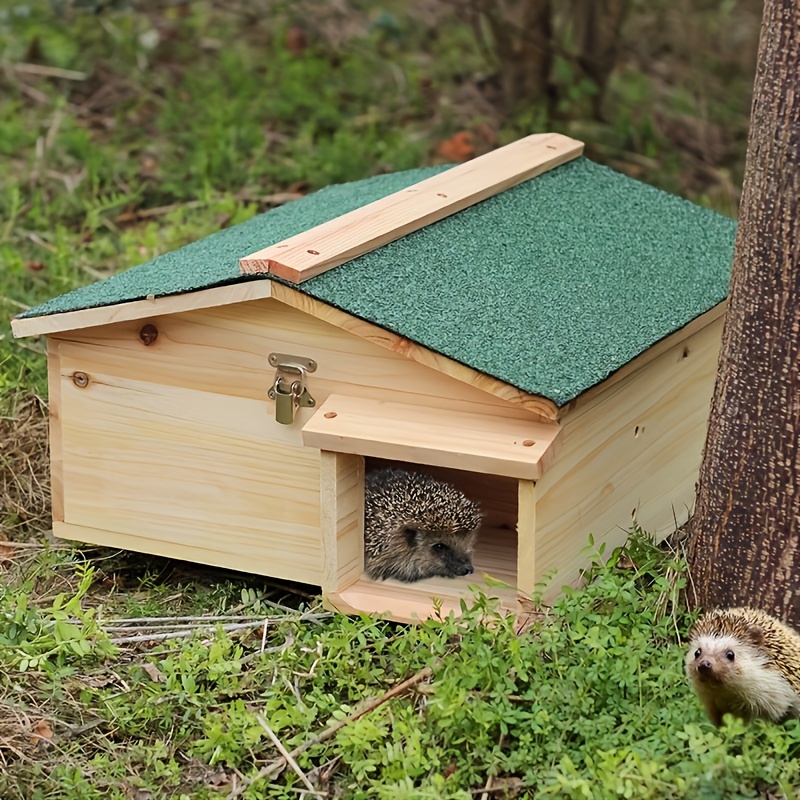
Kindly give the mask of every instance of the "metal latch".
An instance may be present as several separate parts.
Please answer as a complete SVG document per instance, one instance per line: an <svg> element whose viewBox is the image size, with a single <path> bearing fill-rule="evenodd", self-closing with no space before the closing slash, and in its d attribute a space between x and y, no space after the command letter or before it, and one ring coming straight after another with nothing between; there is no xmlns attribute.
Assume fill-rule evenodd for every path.
<svg viewBox="0 0 800 800"><path fill-rule="evenodd" d="M314 372L317 368L317 363L312 359L293 355L277 353L271 353L268 358L270 365L277 369L272 387L268 392L269 398L275 401L275 415L278 423L287 425L293 423L295 407L313 407L317 403L307 390L305 378L307 373Z"/></svg>

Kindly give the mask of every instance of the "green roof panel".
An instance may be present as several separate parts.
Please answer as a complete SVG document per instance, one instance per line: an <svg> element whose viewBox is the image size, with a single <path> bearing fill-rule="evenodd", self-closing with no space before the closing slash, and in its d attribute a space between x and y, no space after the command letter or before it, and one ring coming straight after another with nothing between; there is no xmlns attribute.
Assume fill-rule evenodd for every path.
<svg viewBox="0 0 800 800"><path fill-rule="evenodd" d="M298 285L301 291L529 392L563 405L726 298L736 222L581 158L566 164ZM328 188L110 278L51 301L22 315L33 316L190 291L249 278L239 275L237 259L430 176L442 168L404 172Z"/></svg>

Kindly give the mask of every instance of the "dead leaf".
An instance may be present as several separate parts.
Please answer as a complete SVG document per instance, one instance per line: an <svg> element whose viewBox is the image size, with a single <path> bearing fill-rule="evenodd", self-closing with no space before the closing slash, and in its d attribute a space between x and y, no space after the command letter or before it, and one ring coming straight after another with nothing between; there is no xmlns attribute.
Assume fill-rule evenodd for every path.
<svg viewBox="0 0 800 800"><path fill-rule="evenodd" d="M8 542L8 538L4 533L0 532L0 564L6 561L11 561L16 554L17 550L12 544L5 544Z"/></svg>
<svg viewBox="0 0 800 800"><path fill-rule="evenodd" d="M148 662L140 665L154 683L164 683L166 676L153 664Z"/></svg>
<svg viewBox="0 0 800 800"><path fill-rule="evenodd" d="M106 673L102 674L82 677L81 681L86 685L93 688L104 688L114 683L114 677Z"/></svg>
<svg viewBox="0 0 800 800"><path fill-rule="evenodd" d="M214 772L208 774L206 778L206 784L211 787L220 788L226 787L231 785L231 777L223 768L219 768Z"/></svg>
<svg viewBox="0 0 800 800"><path fill-rule="evenodd" d="M291 26L287 32L286 44L285 45L287 51L296 56L302 55L308 47L308 44L306 32L298 26Z"/></svg>
<svg viewBox="0 0 800 800"><path fill-rule="evenodd" d="M33 260L31 261L25 261L25 267L27 270L36 272L41 271L46 268L44 262L40 261Z"/></svg>
<svg viewBox="0 0 800 800"><path fill-rule="evenodd" d="M148 790L129 786L126 790L126 794L129 800L153 800L154 795Z"/></svg>
<svg viewBox="0 0 800 800"><path fill-rule="evenodd" d="M33 728L31 739L31 743L39 747L47 747L52 739L54 734L49 722L46 720L40 720Z"/></svg>
<svg viewBox="0 0 800 800"><path fill-rule="evenodd" d="M468 131L460 131L441 143L437 149L436 154L440 157L449 161L462 163L474 158L476 152L472 139L472 134Z"/></svg>
<svg viewBox="0 0 800 800"><path fill-rule="evenodd" d="M151 154L145 153L140 156L140 173L145 176L151 176L157 172L159 165L158 159Z"/></svg>
<svg viewBox="0 0 800 800"><path fill-rule="evenodd" d="M636 565L630 557L626 554L621 554L618 558L615 566L619 569L630 570L636 570Z"/></svg>

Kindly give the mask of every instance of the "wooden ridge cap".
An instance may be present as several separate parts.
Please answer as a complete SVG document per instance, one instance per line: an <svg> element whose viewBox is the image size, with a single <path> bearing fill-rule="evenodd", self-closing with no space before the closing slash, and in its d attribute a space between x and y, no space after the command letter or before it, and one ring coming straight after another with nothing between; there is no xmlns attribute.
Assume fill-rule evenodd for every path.
<svg viewBox="0 0 800 800"><path fill-rule="evenodd" d="M294 283L300 283L519 184L581 155L584 147L583 143L557 133L531 135L422 181L409 187L240 259L240 269L243 274L269 273Z"/></svg>

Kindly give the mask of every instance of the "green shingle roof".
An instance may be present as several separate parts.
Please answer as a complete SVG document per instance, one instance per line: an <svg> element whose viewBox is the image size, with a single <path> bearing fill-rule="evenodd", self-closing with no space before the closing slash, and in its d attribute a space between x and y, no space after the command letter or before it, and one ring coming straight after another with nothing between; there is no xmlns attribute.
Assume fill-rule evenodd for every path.
<svg viewBox="0 0 800 800"><path fill-rule="evenodd" d="M581 158L566 164L295 287L299 290L524 390L563 405L725 298L727 293L736 222ZM386 175L328 188L101 281L49 301L21 315L32 317L186 292L239 281L270 278L239 275L238 259L433 175L445 168L431 168Z"/></svg>

